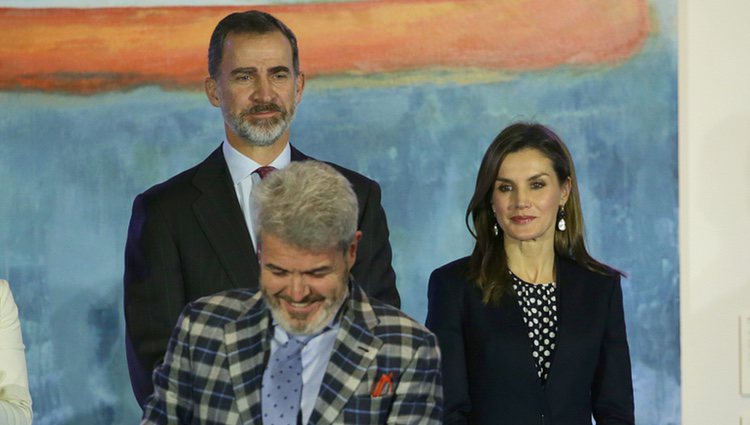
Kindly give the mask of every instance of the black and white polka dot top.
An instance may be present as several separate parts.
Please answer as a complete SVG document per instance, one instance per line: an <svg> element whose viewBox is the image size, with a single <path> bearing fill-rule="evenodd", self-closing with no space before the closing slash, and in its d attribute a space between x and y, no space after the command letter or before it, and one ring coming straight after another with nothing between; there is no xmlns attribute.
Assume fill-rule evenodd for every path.
<svg viewBox="0 0 750 425"><path fill-rule="evenodd" d="M534 284L523 281L511 272L514 290L517 295L519 305L522 309L524 322L528 331L528 335L531 340L533 359L537 367L537 371L542 384L546 383L555 347L558 325L556 294L556 285L554 281L548 284Z"/></svg>

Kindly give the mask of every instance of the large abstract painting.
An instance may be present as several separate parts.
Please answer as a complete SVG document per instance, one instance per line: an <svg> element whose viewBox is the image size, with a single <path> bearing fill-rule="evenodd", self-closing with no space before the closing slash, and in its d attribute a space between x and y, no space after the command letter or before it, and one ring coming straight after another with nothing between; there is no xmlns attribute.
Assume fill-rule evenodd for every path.
<svg viewBox="0 0 750 425"><path fill-rule="evenodd" d="M380 182L391 233L395 267L405 312L422 321L426 315L426 282L432 269L470 252L472 241L463 221L481 155L499 130L515 120L536 120L552 126L570 146L578 169L590 249L595 256L625 271L624 296L634 370L637 422L642 425L680 424L679 324L677 226L677 86L676 5L674 0L524 0L490 1L399 0L346 2L278 2L257 7L279 16L297 33L308 83L292 131L292 142L308 154L350 167ZM44 7L19 6L0 9L0 276L8 279L19 303L37 424L123 424L136 422L140 416L130 388L124 352L122 298L123 249L132 200L139 192L200 161L223 140L220 111L210 106L202 92L208 39L215 23L226 14L249 6L156 5L146 0L115 8L92 8L64 0L46 2Z"/></svg>

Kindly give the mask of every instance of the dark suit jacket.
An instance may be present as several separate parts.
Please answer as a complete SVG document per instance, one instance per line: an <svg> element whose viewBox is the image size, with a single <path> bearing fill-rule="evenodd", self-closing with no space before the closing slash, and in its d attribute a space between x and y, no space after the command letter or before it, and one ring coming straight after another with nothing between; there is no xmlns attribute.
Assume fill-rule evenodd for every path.
<svg viewBox="0 0 750 425"><path fill-rule="evenodd" d="M482 304L480 290L466 278L469 258L463 258L435 270L430 277L427 326L437 335L442 354L445 406L445 423L463 423L497 425L590 425L592 414L598 424L634 424L634 412L630 361L625 327L619 276L609 277L591 272L571 262L558 259L556 265L557 278L558 328L555 351L546 384L542 387L531 353L531 343L515 294L505 294L497 307Z"/></svg>
<svg viewBox="0 0 750 425"><path fill-rule="evenodd" d="M270 314L259 293L243 289L226 291L188 304L179 320L163 362L154 373L156 390L145 405L143 424L261 424L261 383L270 352ZM435 336L424 327L397 309L369 299L357 284L351 283L349 297L344 304L336 339L310 419L308 424L439 424L441 420L442 393L440 383L439 353ZM385 374L391 374L394 384L377 396L370 394Z"/></svg>
<svg viewBox="0 0 750 425"><path fill-rule="evenodd" d="M162 360L172 330L181 311L186 304L201 297L233 288L257 289L259 272L258 261L232 182L222 151L220 146L202 163L138 195L134 202L125 252L124 295L127 358L133 390L140 405L153 390L151 376L154 366ZM350 181L357 196L360 208L358 225L363 234L352 273L369 295L399 308L400 301L395 284L395 274L391 266L391 251L385 214L380 203L380 190L377 183L348 169L330 164ZM292 147L291 161L311 159Z"/></svg>

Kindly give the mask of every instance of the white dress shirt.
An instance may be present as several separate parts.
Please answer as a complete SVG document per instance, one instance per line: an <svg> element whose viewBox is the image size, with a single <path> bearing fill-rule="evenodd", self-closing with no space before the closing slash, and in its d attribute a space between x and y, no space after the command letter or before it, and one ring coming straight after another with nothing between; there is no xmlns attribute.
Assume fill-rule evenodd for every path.
<svg viewBox="0 0 750 425"><path fill-rule="evenodd" d="M256 235L252 224L253 212L252 200L250 196L252 190L253 184L260 180L259 174L252 174L255 170L263 165L256 162L238 151L225 140L222 145L222 150L230 173L237 197L245 219L247 227L253 242L253 246L257 249ZM268 165L278 169L286 167L291 162L291 149L288 142L285 147L279 155Z"/></svg>
<svg viewBox="0 0 750 425"><path fill-rule="evenodd" d="M32 403L29 391L25 355L17 309L8 282L0 279L0 424L7 425L29 425L32 421Z"/></svg>

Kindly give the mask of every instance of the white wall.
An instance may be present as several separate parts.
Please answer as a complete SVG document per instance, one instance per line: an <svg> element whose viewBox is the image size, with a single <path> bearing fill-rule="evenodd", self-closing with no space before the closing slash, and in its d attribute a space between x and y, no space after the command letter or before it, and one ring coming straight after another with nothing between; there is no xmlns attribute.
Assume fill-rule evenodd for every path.
<svg viewBox="0 0 750 425"><path fill-rule="evenodd" d="M750 312L750 121L750 2L746 0L679 0L680 16L679 120L681 308L682 390L683 425L739 424L741 414L750 416L750 396L741 396L739 390L739 346L738 317L741 312Z"/></svg>

